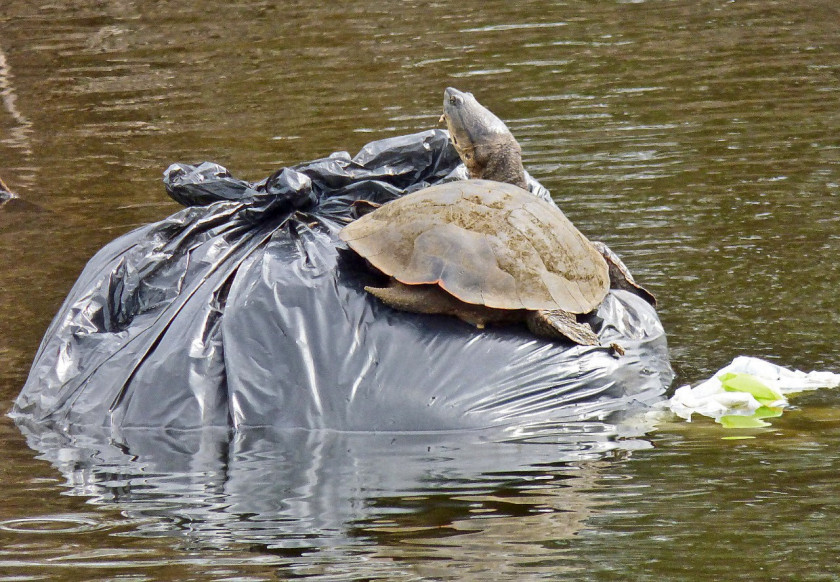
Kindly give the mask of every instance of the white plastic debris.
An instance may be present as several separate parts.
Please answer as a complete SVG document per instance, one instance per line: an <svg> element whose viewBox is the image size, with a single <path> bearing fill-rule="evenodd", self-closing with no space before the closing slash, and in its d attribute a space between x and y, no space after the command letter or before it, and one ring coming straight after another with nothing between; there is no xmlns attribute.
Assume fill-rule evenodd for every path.
<svg viewBox="0 0 840 582"><path fill-rule="evenodd" d="M692 388L688 385L678 388L668 403L668 409L689 422L693 413L710 417L720 422L722 417L751 416L760 414L759 410L780 410L788 405L786 395L821 388L831 388L840 386L840 374L822 371L806 372L788 369L758 358L739 356L730 364L715 373L713 377Z"/></svg>

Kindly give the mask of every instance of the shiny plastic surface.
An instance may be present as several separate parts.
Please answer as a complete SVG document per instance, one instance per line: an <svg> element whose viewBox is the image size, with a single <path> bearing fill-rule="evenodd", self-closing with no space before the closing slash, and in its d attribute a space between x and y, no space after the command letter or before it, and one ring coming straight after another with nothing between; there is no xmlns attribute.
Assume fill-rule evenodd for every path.
<svg viewBox="0 0 840 582"><path fill-rule="evenodd" d="M611 291L593 319L605 345L615 341L627 349L624 357L614 357L608 349L576 346L534 338L523 326L478 330L452 317L410 314L391 310L362 290L377 278L336 236L353 215L352 202L363 199L381 203L464 172L445 132L437 130L370 143L355 158L343 153L282 170L256 185L235 179L217 164L173 165L164 173L167 192L187 208L160 222L144 226L108 244L90 260L47 332L12 414L28 423L77 432L95 426L115 433L131 428L271 427L373 431L434 431L600 418L636 403L660 400L672 377L664 333L653 307L626 291ZM545 197L546 191L533 181L534 192Z"/></svg>

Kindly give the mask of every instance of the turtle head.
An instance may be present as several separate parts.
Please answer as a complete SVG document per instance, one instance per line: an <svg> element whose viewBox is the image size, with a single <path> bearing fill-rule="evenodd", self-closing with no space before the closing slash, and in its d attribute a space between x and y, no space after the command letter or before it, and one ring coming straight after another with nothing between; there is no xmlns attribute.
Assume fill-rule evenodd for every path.
<svg viewBox="0 0 840 582"><path fill-rule="evenodd" d="M471 177L510 183L528 189L521 157L521 149L517 141L504 123L495 115L479 103L471 93L466 93L450 87L445 90L442 117L445 121L455 148L468 170Z"/></svg>

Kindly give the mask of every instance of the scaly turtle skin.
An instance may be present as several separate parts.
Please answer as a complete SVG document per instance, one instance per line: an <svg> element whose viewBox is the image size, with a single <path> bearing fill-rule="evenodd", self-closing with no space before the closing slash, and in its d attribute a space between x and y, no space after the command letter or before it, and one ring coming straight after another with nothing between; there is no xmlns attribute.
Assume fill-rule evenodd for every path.
<svg viewBox="0 0 840 582"><path fill-rule="evenodd" d="M339 237L376 268L392 278L389 287L366 287L367 291L394 308L412 312L454 315L480 328L489 323L525 322L534 334L549 337L563 337L583 345L600 345L597 337L588 324L578 322L575 315L589 313L599 306L610 289L610 269L623 277L627 267L615 266L610 257L585 238L557 207L528 193L519 145L504 123L477 102L472 95L449 88L444 93L444 115L454 145L473 179L437 185L399 198L354 221L342 230Z"/></svg>

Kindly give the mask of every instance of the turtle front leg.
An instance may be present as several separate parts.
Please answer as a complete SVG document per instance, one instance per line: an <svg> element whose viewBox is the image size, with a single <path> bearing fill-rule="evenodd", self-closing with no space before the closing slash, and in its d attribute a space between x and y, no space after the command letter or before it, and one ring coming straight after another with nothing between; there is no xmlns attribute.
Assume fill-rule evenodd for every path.
<svg viewBox="0 0 840 582"><path fill-rule="evenodd" d="M551 338L565 338L581 345L590 345L595 346L600 345L600 341L588 323L578 323L574 314L561 310L539 310L527 312L526 323L531 332L539 336Z"/></svg>
<svg viewBox="0 0 840 582"><path fill-rule="evenodd" d="M574 314L560 310L539 310L527 312L525 319L527 326L531 332L538 336L556 339L568 339L580 345L589 346L598 346L602 345L589 324L578 322ZM612 343L608 346L614 356L623 356L626 352L618 343Z"/></svg>

